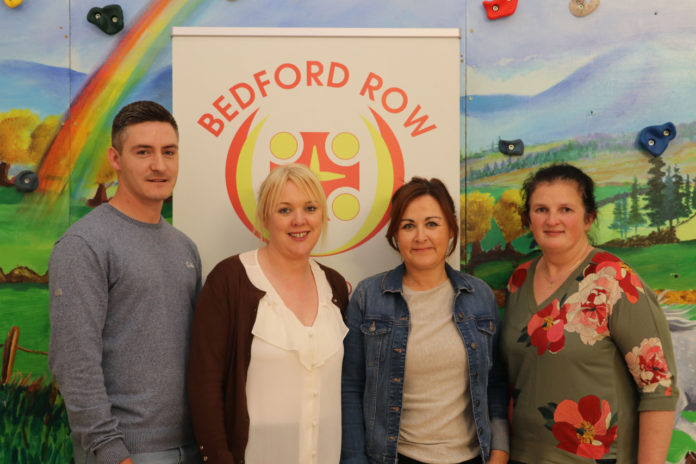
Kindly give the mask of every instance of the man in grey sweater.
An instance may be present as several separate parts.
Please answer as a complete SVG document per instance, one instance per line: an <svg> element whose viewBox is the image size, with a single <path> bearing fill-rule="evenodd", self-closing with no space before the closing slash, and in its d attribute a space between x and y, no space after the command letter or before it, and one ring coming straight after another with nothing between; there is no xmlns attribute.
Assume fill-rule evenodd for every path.
<svg viewBox="0 0 696 464"><path fill-rule="evenodd" d="M64 399L71 429L76 463L122 464L200 462L200 456L194 442L185 388L185 377L193 310L201 284L201 263L195 244L161 217L162 203L171 195L178 173L178 128L172 115L157 103L143 101L128 104L115 117L112 128L112 146L108 151L108 159L118 176L118 188L110 202L98 207L77 222L56 242L49 263L51 332L48 363Z"/></svg>

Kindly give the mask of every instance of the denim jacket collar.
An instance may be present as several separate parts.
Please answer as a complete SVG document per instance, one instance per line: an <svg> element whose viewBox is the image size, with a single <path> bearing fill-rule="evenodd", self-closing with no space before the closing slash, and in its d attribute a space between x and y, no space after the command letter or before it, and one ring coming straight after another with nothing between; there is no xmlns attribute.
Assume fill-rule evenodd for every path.
<svg viewBox="0 0 696 464"><path fill-rule="evenodd" d="M405 265L403 263L385 274L382 281L382 292L385 293L389 292L394 293L402 293L403 287L403 279L405 272ZM452 268L448 263L445 263L445 267L447 275L452 285L455 290L455 294L459 294L463 290L474 294L474 289L471 284L467 281L466 276Z"/></svg>

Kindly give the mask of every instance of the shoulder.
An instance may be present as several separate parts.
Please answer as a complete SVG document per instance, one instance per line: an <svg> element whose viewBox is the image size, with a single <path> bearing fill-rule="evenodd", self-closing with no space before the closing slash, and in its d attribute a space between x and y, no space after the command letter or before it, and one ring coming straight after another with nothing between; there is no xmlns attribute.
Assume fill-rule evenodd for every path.
<svg viewBox="0 0 696 464"><path fill-rule="evenodd" d="M332 293L335 299L337 299L341 308L345 308L348 302L348 285L344 277L339 272L334 269L324 265L318 262L314 261L324 273L329 284L332 290Z"/></svg>
<svg viewBox="0 0 696 464"><path fill-rule="evenodd" d="M319 266L326 276L330 284L338 283L342 283L341 282L345 284L346 280L343 277L340 272L333 268L322 264L319 262L315 261Z"/></svg>
<svg viewBox="0 0 696 464"><path fill-rule="evenodd" d="M510 277L507 284L507 289L509 293L513 293L517 291L524 283L527 277L528 271L531 265L534 260L530 260L517 266L517 267L513 272Z"/></svg>
<svg viewBox="0 0 696 464"><path fill-rule="evenodd" d="M163 220L164 226L170 233L174 238L184 245L189 248L198 256L198 250L197 246L193 240L187 235L182 231L170 224L165 220Z"/></svg>
<svg viewBox="0 0 696 464"><path fill-rule="evenodd" d="M375 274L360 281L357 285L354 293L381 294L385 280L393 270L390 270Z"/></svg>
<svg viewBox="0 0 696 464"><path fill-rule="evenodd" d="M470 274L464 272L460 272L461 278L472 288L475 293L482 293L488 295L489 293L492 297L493 293L491 287L483 280Z"/></svg>
<svg viewBox="0 0 696 464"><path fill-rule="evenodd" d="M110 211L111 206L105 205L101 205L88 213L79 219L67 229L58 241L60 241L67 237L81 237L86 240L92 237L97 237L101 235L104 229L103 226L112 221L114 217Z"/></svg>
<svg viewBox="0 0 696 464"><path fill-rule="evenodd" d="M645 284L636 271L618 257L608 252L598 249L592 257L589 264L585 269L583 273L583 278L593 281L600 277L605 277L616 281L629 302L634 303L639 299L639 296L647 291L652 293L652 290Z"/></svg>
<svg viewBox="0 0 696 464"><path fill-rule="evenodd" d="M109 224L111 217L108 205L101 205L91 211L71 225L55 243L51 255L51 261L56 261L67 256L76 259L81 256L86 256L92 253L99 255L103 255L109 244L108 235Z"/></svg>
<svg viewBox="0 0 696 464"><path fill-rule="evenodd" d="M217 263L208 275L208 280L224 278L228 279L239 275L240 273L246 276L246 273L243 265L240 259L239 255L233 255Z"/></svg>

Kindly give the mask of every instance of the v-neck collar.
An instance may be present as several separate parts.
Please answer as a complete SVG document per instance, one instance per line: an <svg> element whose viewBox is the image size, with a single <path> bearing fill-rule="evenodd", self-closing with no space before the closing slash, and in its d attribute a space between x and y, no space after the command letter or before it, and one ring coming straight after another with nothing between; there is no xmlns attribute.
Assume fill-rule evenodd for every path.
<svg viewBox="0 0 696 464"><path fill-rule="evenodd" d="M556 298L559 302L569 295L568 287L578 282L578 278L582 273L582 271L589 263L598 250L594 247L587 255L558 287L545 299L538 303L534 292L534 281L537 266L542 256L537 257L531 264L528 271L527 278L525 283L527 288L522 290L527 292L526 298L532 303L528 307L532 314L536 314L540 310L552 303Z"/></svg>

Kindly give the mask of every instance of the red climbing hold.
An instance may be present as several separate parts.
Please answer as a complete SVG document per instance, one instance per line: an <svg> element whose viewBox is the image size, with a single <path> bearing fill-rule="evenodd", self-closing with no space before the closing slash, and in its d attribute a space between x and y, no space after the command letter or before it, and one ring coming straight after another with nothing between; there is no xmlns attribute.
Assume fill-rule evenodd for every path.
<svg viewBox="0 0 696 464"><path fill-rule="evenodd" d="M517 4L517 0L493 0L489 1L483 1L483 5L486 10L488 18L492 20L511 15L515 12Z"/></svg>

